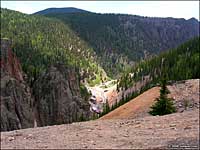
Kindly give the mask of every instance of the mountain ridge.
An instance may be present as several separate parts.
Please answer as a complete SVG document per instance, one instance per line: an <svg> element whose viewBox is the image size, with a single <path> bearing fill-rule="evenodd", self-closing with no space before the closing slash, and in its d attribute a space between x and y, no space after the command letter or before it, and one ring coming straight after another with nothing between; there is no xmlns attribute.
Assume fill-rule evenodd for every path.
<svg viewBox="0 0 200 150"><path fill-rule="evenodd" d="M65 7L61 8L51 7L53 8L49 8L42 10L39 11L32 14L34 14L43 15L51 13L90 13L90 11L85 10L73 7Z"/></svg>
<svg viewBox="0 0 200 150"><path fill-rule="evenodd" d="M106 77L104 70L98 64L96 61L96 55L92 48L84 41L77 36L68 26L64 24L59 20L53 19L38 15L29 15L6 9L1 9L1 38L5 37L13 41L13 50L18 57L22 65L23 69L29 77L34 78L43 70L45 70L49 64L56 62L62 62L67 65L78 67L81 79L87 78L93 78L94 82L98 77L98 83L102 74L102 77ZM28 52L30 50L32 55Z"/></svg>
<svg viewBox="0 0 200 150"><path fill-rule="evenodd" d="M55 13L53 12L49 11L45 12L47 10L53 10L54 12L54 9L56 13L57 10L57 13L69 13L73 13L73 11L75 12L86 12L98 14L106 14L123 15L134 16L148 18L163 19L178 19L191 20L200 22L197 18L193 17L187 19L183 18L167 17L163 17L145 16L133 14L123 13L101 13L93 12L83 9L75 7L50 7L52 8L48 8L32 13L33 15L36 14L41 14L45 15L41 12L43 12L43 10L45 14L50 13ZM72 10L72 12L70 11L71 10ZM60 8L60 12L59 10ZM66 12L65 11L66 9Z"/></svg>
<svg viewBox="0 0 200 150"><path fill-rule="evenodd" d="M94 50L98 56L98 62L111 77L116 76L133 66L139 60L158 55L161 51L165 51L169 49L174 48L190 39L199 35L199 22L193 18L188 20L183 19L171 18L172 17L167 18L145 17L141 16L120 14L109 14L87 13L74 14L72 13L61 14L57 13L45 14L46 18L47 17L58 19L62 21L66 24L81 38L89 44Z"/></svg>

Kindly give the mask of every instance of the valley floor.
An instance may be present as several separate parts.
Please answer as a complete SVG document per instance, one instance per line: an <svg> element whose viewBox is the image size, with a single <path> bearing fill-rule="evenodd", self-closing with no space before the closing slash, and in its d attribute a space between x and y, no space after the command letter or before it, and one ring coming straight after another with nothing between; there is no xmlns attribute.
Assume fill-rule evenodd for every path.
<svg viewBox="0 0 200 150"><path fill-rule="evenodd" d="M52 148L56 149L63 148L77 149L96 148L105 148L109 149L113 148L118 149L130 148L134 149L143 148L178 148L182 149L184 148L195 149L199 148L198 142L199 140L199 109L189 111L185 111L182 113L178 113L157 117L159 116L148 116L143 118L133 119L124 119L104 120L100 120L77 123L36 128L19 130L8 132L1 132L1 148L3 149L14 148L19 149L26 148L30 149L31 148Z"/></svg>

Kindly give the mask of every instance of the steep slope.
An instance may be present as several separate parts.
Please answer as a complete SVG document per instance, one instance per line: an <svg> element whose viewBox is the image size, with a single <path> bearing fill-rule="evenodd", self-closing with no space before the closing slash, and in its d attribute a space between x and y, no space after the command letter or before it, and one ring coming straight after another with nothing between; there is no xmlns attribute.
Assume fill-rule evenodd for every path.
<svg viewBox="0 0 200 150"><path fill-rule="evenodd" d="M199 35L199 23L197 19L192 18L188 20L183 19L169 18L154 18L138 16L131 15L111 14L82 13L50 13L45 16L56 18L61 20L71 27L78 35L92 46L97 54L99 62L110 76L115 77L138 61L138 60L150 57L163 51L176 47L182 43L194 37Z"/></svg>
<svg viewBox="0 0 200 150"><path fill-rule="evenodd" d="M49 67L46 72L39 77L34 84L33 88L33 92L35 99L36 118L38 126L42 126L59 124L70 123L78 121L89 120L91 115L90 106L88 102L88 98L83 96L87 96L87 92L83 94L85 95L81 95L80 87L78 79L78 76L73 68L67 68L62 64L56 64Z"/></svg>
<svg viewBox="0 0 200 150"><path fill-rule="evenodd" d="M118 119L131 118L129 117L134 118L140 116L138 117L143 117L143 115L148 115L148 113L147 113L150 107L154 102L154 101L158 96L159 98L159 87L155 87L147 91L123 105L100 118L101 119Z"/></svg>
<svg viewBox="0 0 200 150"><path fill-rule="evenodd" d="M88 11L72 7L68 7L64 8L50 8L40 11L39 11L33 14L46 15L44 14L57 13L84 13L88 12Z"/></svg>
<svg viewBox="0 0 200 150"><path fill-rule="evenodd" d="M124 74L120 79L118 83L118 90L122 90L122 91L131 87L138 81L144 80L145 76L149 76L149 83L152 84L148 86L153 86L159 82L163 74L167 74L166 75L167 80L177 81L178 80L184 80L189 79L200 78L199 69L200 68L199 63L199 45L200 39L199 37L188 41L181 45L175 49L172 49L158 56L148 60L139 62L136 66L131 69L131 71L124 73Z"/></svg>
<svg viewBox="0 0 200 150"><path fill-rule="evenodd" d="M39 74L47 69L48 65L53 64L57 62L62 62L68 66L70 65L76 67L78 72L80 73L80 79L89 78L91 82L93 80L98 83L102 78L106 78L106 74L99 64L97 64L96 59L96 55L92 48L86 43L77 36L68 26L57 20L48 18L41 16L36 16L23 14L18 12L5 9L1 9L1 37L4 38L5 37L11 39L13 43L13 49L22 64L22 68L27 74L32 84Z"/></svg>
<svg viewBox="0 0 200 150"><path fill-rule="evenodd" d="M155 87L148 90L142 94L123 105L111 112L100 118L100 120L103 119L120 119L135 118L147 116L149 115L148 112L150 111L150 107L154 104L156 98L159 97L160 92L159 91L160 87ZM199 108L199 79L194 79L196 80L189 80L183 81L180 83L174 83L173 85L167 86L170 92L169 97L174 98L174 102L177 110L178 112L182 112L186 110L197 109Z"/></svg>
<svg viewBox="0 0 200 150"><path fill-rule="evenodd" d="M31 91L29 87L25 81L24 80L23 73L19 61L11 49L11 41L5 39L1 41L1 93L1 131L7 131L25 128L29 128L34 126L33 118L33 110L32 108L33 104L33 100L31 96Z"/></svg>
<svg viewBox="0 0 200 150"><path fill-rule="evenodd" d="M107 98L111 108L106 110L101 114L103 115L113 110L127 102L147 90L155 86L158 86L161 79L164 74L165 74L169 84L171 84L179 80L196 79L200 78L199 71L200 73L199 58L199 38L194 38L176 48L177 49L172 49L157 56L151 59L139 62L136 66L132 68L130 72L125 72L123 76L119 79L115 90L115 87L110 93L108 98Z"/></svg>
<svg viewBox="0 0 200 150"><path fill-rule="evenodd" d="M79 75L74 67L69 66L59 63L53 65L49 65L47 70L38 75L37 80L33 84L31 89L24 78L27 75L22 71L20 63L18 59L12 51L12 42L7 39L1 39L1 95L1 131L9 131L18 129L29 128L37 126L43 126L75 122L78 121L88 120L91 119L92 114L90 111L90 106L88 102L89 94L85 88L85 87L80 85Z"/></svg>
<svg viewBox="0 0 200 150"><path fill-rule="evenodd" d="M19 149L64 149L132 149L163 149L176 148L183 149L187 146L187 149L199 149L199 110L190 111L157 117L158 116L152 116L138 119L120 120L100 120L63 125L30 129L27 129L15 131L1 133L1 148L4 149L12 148Z"/></svg>
<svg viewBox="0 0 200 150"><path fill-rule="evenodd" d="M1 42L1 63L0 63L2 71L7 73L10 76L20 81L24 80L23 79L23 75L21 66L19 61L16 56L12 51L11 49L12 45L12 42L8 39L2 39Z"/></svg>

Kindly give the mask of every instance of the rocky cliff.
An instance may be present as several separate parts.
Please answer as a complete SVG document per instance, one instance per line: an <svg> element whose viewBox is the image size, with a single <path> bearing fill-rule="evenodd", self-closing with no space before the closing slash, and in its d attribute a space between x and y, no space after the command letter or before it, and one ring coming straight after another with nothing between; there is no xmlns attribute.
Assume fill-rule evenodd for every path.
<svg viewBox="0 0 200 150"><path fill-rule="evenodd" d="M63 65L59 64L55 64L57 65L50 66L48 70L38 79L34 85L35 104L37 112L36 119L37 117L37 122L38 126L42 126L58 124L69 123L77 121L81 121L85 119L88 119L90 115L89 107L90 107L88 102L82 98L81 97L80 92L79 83L76 76L77 76L74 69L67 68Z"/></svg>
<svg viewBox="0 0 200 150"><path fill-rule="evenodd" d="M33 99L31 98L31 94L29 86L26 84L23 78L23 74L19 61L15 55L11 50L11 41L4 39L5 40L1 40L1 131L7 131L17 129L33 127L33 118L32 107Z"/></svg>
<svg viewBox="0 0 200 150"><path fill-rule="evenodd" d="M27 84L24 79L25 74L23 72L19 61L11 49L12 45L11 41L4 38L1 42L1 131L8 131L18 129L34 127L34 125L41 126L75 122L76 121L80 121L87 120L90 115L89 103L88 103L86 98L81 94L79 82L75 69L71 68L67 68L61 64L56 64L51 66L44 72L43 72L35 82L32 88Z"/></svg>
<svg viewBox="0 0 200 150"><path fill-rule="evenodd" d="M20 81L23 81L22 69L19 61L16 56L12 51L11 48L12 44L11 40L6 39L2 39L1 42L1 62L0 60L1 69L3 69L5 73L6 71L8 75Z"/></svg>

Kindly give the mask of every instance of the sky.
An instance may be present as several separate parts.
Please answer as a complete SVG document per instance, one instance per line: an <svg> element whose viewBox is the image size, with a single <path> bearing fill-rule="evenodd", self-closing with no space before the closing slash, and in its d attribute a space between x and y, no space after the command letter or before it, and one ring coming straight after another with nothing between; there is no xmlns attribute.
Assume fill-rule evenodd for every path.
<svg viewBox="0 0 200 150"><path fill-rule="evenodd" d="M113 13L128 14L144 16L155 17L167 17L182 18L189 19L193 17L199 20L199 1L1 1L1 7L3 8L7 8L9 9L18 11L29 14L48 8L55 7L59 8L60 7L74 7L98 13Z"/></svg>

